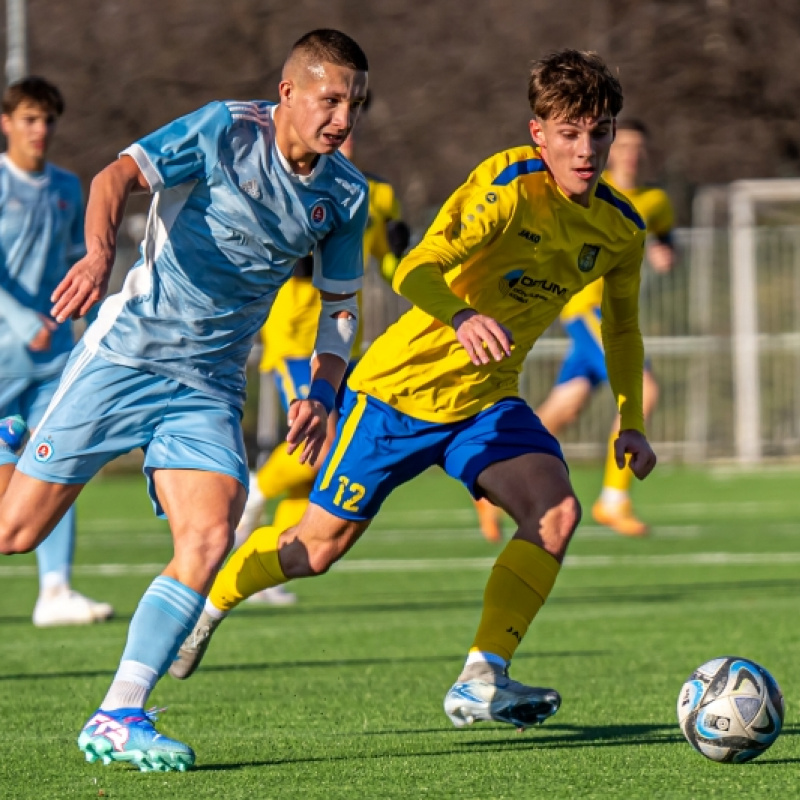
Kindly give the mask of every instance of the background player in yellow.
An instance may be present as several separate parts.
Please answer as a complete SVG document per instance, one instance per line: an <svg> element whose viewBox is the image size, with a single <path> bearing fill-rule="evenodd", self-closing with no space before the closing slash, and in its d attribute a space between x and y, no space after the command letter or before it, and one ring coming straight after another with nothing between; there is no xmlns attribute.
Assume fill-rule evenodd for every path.
<svg viewBox="0 0 800 800"><path fill-rule="evenodd" d="M306 397L311 378L311 361L320 309L319 293L312 285L313 262L310 256L298 261L292 278L281 288L269 317L261 332L263 352L259 370L272 373L284 410L295 400ZM251 476L248 498L242 518L237 528L235 546L240 546L260 523L267 501L285 495L276 508L272 524L282 530L295 525L304 513L321 460L314 466L287 452L287 443L280 443L257 472ZM401 256L408 246L410 231L402 216L400 203L389 181L370 173L365 173L369 188L369 213L363 246L366 269L374 258L384 279L391 281ZM296 596L280 585L265 589L252 596L249 600L287 606L296 602ZM351 369L362 352L363 326L359 326L352 349ZM352 161L354 152L354 133L341 145L340 152ZM329 436L322 454L323 459L334 434L338 415L332 414L329 419ZM361 111L362 118L369 105L370 93Z"/></svg>
<svg viewBox="0 0 800 800"><path fill-rule="evenodd" d="M602 281L590 285L571 300L562 312L561 320L570 338L570 348L551 393L537 410L537 414L548 429L555 435L576 418L585 406L593 390L607 381L600 331L600 307L602 296ZM617 135L610 152L605 180L628 197L647 225L646 261L655 272L663 273L671 270L674 260L674 249L672 241L673 211L666 193L660 188L643 183L647 151L647 129L640 120L628 119L618 121ZM647 526L634 515L629 495L633 475L629 468L620 469L615 460L614 443L619 423L617 418L611 434L607 453L601 494L591 510L595 521L624 535L639 536L646 534ZM643 405L646 420L652 412L658 398L658 384L646 362L643 377ZM497 516L483 507L484 528Z"/></svg>
<svg viewBox="0 0 800 800"><path fill-rule="evenodd" d="M371 345L349 381L347 399L334 443L316 481L310 504L299 525L284 531L260 527L232 557L213 586L204 611L169 672L185 678L194 670L220 620L247 595L289 579L322 574L363 535L390 491L435 464L465 484L475 497L486 496L510 514L519 527L496 561L485 590L483 613L462 673L445 697L445 712L456 726L492 719L522 727L541 722L557 711L562 700L556 690L528 686L508 678L508 664L552 587L581 512L559 446L518 393L519 373L529 350L574 293L604 275L602 331L610 381L623 418L615 449L620 464L629 453L634 474L643 479L656 463L644 433L641 397L643 349L638 323L638 295L646 226L629 202L601 180L623 99L618 81L597 55L567 49L535 63L530 76L531 133L534 144L502 152L484 161L445 204L420 244L400 264L393 285L415 305Z"/></svg>

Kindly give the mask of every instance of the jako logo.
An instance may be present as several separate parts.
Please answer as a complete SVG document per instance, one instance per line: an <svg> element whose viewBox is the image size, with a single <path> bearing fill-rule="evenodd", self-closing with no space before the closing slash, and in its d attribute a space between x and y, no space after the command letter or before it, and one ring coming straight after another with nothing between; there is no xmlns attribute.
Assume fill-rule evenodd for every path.
<svg viewBox="0 0 800 800"><path fill-rule="evenodd" d="M541 236L538 234L523 228L519 231L518 236L519 236L537 245L541 240Z"/></svg>

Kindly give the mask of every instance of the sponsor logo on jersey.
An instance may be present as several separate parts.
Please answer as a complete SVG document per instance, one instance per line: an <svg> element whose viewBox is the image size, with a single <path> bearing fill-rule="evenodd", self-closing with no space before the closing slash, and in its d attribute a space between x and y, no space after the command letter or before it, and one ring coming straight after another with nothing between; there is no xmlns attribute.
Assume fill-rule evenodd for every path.
<svg viewBox="0 0 800 800"><path fill-rule="evenodd" d="M513 270L504 275L500 280L499 285L501 295L510 297L516 301L525 304L529 303L533 299L549 300L553 297L562 297L567 293L567 289L554 282L543 279L534 279L526 275L523 270Z"/></svg>
<svg viewBox="0 0 800 800"><path fill-rule="evenodd" d="M491 191L486 194L485 198L488 203L492 204L496 202L497 202L497 194Z"/></svg>
<svg viewBox="0 0 800 800"><path fill-rule="evenodd" d="M256 180L252 179L241 184L241 189L253 199L260 199L261 195L260 189Z"/></svg>
<svg viewBox="0 0 800 800"><path fill-rule="evenodd" d="M588 244L584 244L578 258L578 267L581 272L590 272L594 267L600 251L600 246Z"/></svg>
<svg viewBox="0 0 800 800"><path fill-rule="evenodd" d="M34 457L37 462L46 462L50 460L54 453L54 449L51 440L43 440L35 446Z"/></svg>
<svg viewBox="0 0 800 800"><path fill-rule="evenodd" d="M538 244L541 240L541 236L538 234L529 230L522 228L517 235L534 244Z"/></svg>
<svg viewBox="0 0 800 800"><path fill-rule="evenodd" d="M325 207L321 202L313 206L310 212L310 219L313 226L318 227L322 225L325 222L327 214Z"/></svg>

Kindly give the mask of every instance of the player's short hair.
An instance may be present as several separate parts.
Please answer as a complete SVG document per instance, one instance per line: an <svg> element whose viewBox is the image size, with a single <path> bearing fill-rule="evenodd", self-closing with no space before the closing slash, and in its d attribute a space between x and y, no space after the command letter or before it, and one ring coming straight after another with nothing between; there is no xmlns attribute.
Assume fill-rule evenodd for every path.
<svg viewBox="0 0 800 800"><path fill-rule="evenodd" d="M623 97L621 85L598 54L593 52L563 49L537 61L532 66L529 79L528 94L531 109L535 117L543 119L557 119L573 121L588 118L595 118L608 114L615 118L622 109Z"/></svg>
<svg viewBox="0 0 800 800"><path fill-rule="evenodd" d="M42 106L49 112L58 116L62 115L65 107L62 94L56 86L43 78L32 75L8 85L3 95L2 104L2 110L4 114L9 115L13 113L20 104L26 101Z"/></svg>
<svg viewBox="0 0 800 800"><path fill-rule="evenodd" d="M335 29L316 29L302 36L292 47L287 61L297 56L309 61L325 62L359 71L368 71L368 60L360 46L349 36Z"/></svg>
<svg viewBox="0 0 800 800"><path fill-rule="evenodd" d="M645 139L649 138L649 130L643 121L637 118L632 118L626 117L617 121L617 131L623 130L634 131L642 135Z"/></svg>

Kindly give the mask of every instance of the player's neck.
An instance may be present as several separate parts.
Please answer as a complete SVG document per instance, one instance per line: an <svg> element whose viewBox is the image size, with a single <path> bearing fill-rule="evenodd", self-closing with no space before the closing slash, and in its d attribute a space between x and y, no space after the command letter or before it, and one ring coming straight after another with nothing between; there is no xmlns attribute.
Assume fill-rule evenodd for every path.
<svg viewBox="0 0 800 800"><path fill-rule="evenodd" d="M311 174L319 158L319 154L309 151L296 139L292 137L291 129L281 122L282 110L279 106L274 112L275 130L275 144L291 170L297 175L304 176Z"/></svg>
<svg viewBox="0 0 800 800"><path fill-rule="evenodd" d="M10 146L6 152L6 156L15 167L25 172L32 173L41 173L45 170L46 160L44 157L30 156Z"/></svg>
<svg viewBox="0 0 800 800"><path fill-rule="evenodd" d="M615 173L612 169L609 173L611 181L616 188L623 192L635 190L639 185L638 176L634 173L625 172L619 173Z"/></svg>

